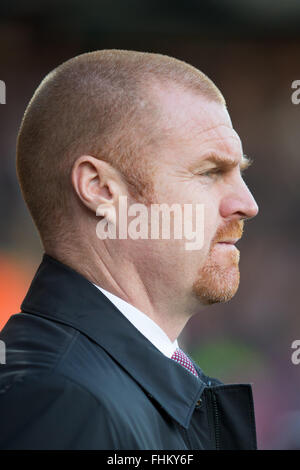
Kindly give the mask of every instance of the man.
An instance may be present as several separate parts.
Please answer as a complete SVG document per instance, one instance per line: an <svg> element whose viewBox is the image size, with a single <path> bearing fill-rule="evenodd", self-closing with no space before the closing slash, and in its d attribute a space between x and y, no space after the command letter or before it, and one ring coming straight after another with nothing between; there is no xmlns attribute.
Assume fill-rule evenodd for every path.
<svg viewBox="0 0 300 470"><path fill-rule="evenodd" d="M1 448L60 449L256 449L256 436L251 386L247 384L224 384L207 376L178 346L177 338L189 319L207 305L232 299L239 285L239 252L234 245L242 234L244 220L256 216L258 208L240 173L250 164L243 155L241 141L232 126L223 96L213 83L197 69L178 60L162 55L129 51L105 50L81 55L64 63L45 78L35 93L26 110L18 136L17 167L22 192L41 237L45 254L21 308L22 312L10 318L1 334L7 350L6 364L1 366L0 394ZM125 197L129 208L135 204L148 208L156 204L191 206L195 215L197 203L203 208L203 244L196 250L186 249L184 237L157 238L130 236L107 236L97 229L99 221L117 234L123 215L119 203ZM174 211L171 221L179 228Z"/></svg>

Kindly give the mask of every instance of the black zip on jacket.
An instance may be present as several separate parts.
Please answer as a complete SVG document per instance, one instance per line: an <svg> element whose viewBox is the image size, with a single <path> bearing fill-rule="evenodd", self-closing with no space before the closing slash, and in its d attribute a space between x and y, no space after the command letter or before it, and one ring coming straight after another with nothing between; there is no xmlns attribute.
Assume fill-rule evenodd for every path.
<svg viewBox="0 0 300 470"><path fill-rule="evenodd" d="M194 362L199 378L194 376L180 365L165 356L146 339L107 298L90 282L77 272L45 254L21 307L22 313L11 316L0 334L0 338L6 344L6 364L0 364L0 449L97 449L116 450L149 449L153 450L244 449L256 449L256 432L251 384L223 384L219 380L208 377Z"/></svg>

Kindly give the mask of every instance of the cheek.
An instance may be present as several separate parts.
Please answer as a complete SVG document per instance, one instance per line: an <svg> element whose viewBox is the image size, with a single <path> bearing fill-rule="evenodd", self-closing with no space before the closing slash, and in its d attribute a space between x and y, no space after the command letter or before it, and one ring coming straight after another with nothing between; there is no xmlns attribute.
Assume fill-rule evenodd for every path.
<svg viewBox="0 0 300 470"><path fill-rule="evenodd" d="M218 228L219 222L219 212L218 205L211 200L207 200L204 203L204 248L209 249L213 238L215 235Z"/></svg>
<svg viewBox="0 0 300 470"><path fill-rule="evenodd" d="M191 204L193 216L193 231L196 227L195 205L199 204L203 205L204 214L203 227L204 242L200 255L205 255L209 249L212 239L215 235L220 222L219 210L220 200L220 196L215 185L203 185L196 179L185 181L180 181L168 180L168 178L164 178L164 184L159 185L159 190L157 186L157 203L165 203L170 205L176 203L181 205L186 204Z"/></svg>

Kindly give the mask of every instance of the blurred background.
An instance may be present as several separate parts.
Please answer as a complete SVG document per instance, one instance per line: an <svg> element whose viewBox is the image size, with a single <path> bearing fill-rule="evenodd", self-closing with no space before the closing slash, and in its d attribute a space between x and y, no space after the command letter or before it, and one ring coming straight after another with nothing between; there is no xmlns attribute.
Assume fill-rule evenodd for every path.
<svg viewBox="0 0 300 470"><path fill-rule="evenodd" d="M225 96L234 127L241 137L245 153L255 161L244 177L253 194L260 208L259 216L245 224L245 235L239 243L241 275L240 288L233 300L226 304L209 307L190 321L182 334L181 342L206 373L226 382L250 382L253 386L259 449L300 449L300 365L294 365L291 360L293 340L300 339L299 295L300 235L299 207L300 203L299 174L300 106L292 103L292 82L300 79L300 2L296 0L172 0L50 0L4 1L1 5L0 34L0 79L6 83L6 104L0 104L0 221L0 329L12 314L16 313L41 260L42 248L20 193L15 171L15 148L17 132L25 108L35 89L46 74L62 62L78 54L97 49L114 48L163 53L183 60L199 68L213 80Z"/></svg>

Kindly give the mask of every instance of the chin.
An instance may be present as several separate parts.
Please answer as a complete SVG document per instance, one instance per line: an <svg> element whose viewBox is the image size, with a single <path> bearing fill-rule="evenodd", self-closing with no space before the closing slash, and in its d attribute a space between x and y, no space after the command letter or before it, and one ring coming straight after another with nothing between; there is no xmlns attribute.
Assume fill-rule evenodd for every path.
<svg viewBox="0 0 300 470"><path fill-rule="evenodd" d="M232 299L238 290L240 279L240 275L238 267L233 267L229 269L223 270L216 266L212 266L204 268L200 276L193 285L193 292L204 305L227 302Z"/></svg>

